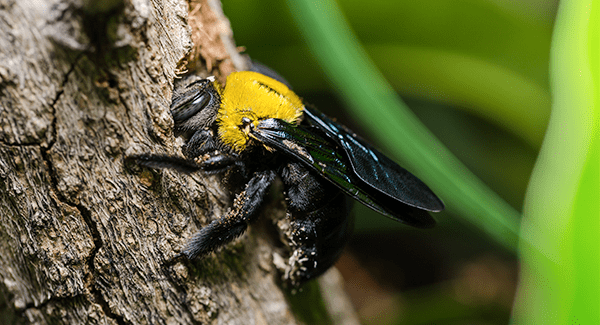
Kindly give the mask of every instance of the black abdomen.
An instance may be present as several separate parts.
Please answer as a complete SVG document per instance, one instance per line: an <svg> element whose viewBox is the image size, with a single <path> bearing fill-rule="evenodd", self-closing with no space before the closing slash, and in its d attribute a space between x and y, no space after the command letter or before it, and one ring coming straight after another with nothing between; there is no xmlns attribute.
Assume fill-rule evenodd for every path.
<svg viewBox="0 0 600 325"><path fill-rule="evenodd" d="M335 185L310 171L300 163L288 163L283 168L281 174L288 202L288 218L290 219L289 244L292 250L285 276L294 285L319 276L336 262L351 235L353 226L353 219L349 217L350 201Z"/></svg>

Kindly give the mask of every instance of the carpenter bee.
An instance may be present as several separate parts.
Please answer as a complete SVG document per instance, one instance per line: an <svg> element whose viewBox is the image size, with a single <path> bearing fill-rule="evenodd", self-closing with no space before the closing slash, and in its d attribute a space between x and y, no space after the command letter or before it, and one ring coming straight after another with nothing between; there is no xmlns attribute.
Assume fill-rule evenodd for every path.
<svg viewBox="0 0 600 325"><path fill-rule="evenodd" d="M348 197L355 199L383 215L412 226L423 228L431 227L436 223L427 211L436 212L444 210L444 204L423 182L391 160L348 129L313 108L307 108L299 97L276 75L268 76L259 72L244 71L231 73L223 86L212 78L192 82L174 95L171 108L176 132L187 140L183 148L184 157L153 155L138 155L129 157L144 166L154 168L171 168L186 173L201 171L207 173L233 172L242 180L231 209L222 217L205 226L189 241L181 254L190 259L204 256L240 236L255 219L270 186L278 175L282 180L289 224L286 234L291 251L285 270L284 279L295 286L321 274L334 264L350 236L352 225L349 210Z"/></svg>

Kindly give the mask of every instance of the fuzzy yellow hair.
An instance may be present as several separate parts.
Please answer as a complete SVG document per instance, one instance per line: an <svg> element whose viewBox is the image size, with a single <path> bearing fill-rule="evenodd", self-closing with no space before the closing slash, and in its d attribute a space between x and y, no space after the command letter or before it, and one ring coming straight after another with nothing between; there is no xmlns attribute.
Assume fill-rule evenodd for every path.
<svg viewBox="0 0 600 325"><path fill-rule="evenodd" d="M217 120L218 126L218 133L221 140L235 151L240 152L246 148L249 137L242 129L242 119L245 117L250 119L255 127L262 119L277 118L295 124L299 124L304 107L300 98L283 83L256 72L243 71L231 73L227 78L225 87L221 95L221 106L218 112Z"/></svg>

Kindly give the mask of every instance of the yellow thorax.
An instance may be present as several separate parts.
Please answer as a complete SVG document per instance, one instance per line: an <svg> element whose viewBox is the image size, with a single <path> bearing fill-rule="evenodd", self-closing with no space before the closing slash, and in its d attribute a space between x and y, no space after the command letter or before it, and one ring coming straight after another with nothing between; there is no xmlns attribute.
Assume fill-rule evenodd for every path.
<svg viewBox="0 0 600 325"><path fill-rule="evenodd" d="M243 128L242 118L248 118L255 128L261 120L272 118L281 119L294 124L299 124L304 106L300 98L283 83L256 72L243 71L231 73L227 78L226 84L221 96L221 106L219 110L217 119L219 138L237 152L241 152L246 148L249 137Z"/></svg>

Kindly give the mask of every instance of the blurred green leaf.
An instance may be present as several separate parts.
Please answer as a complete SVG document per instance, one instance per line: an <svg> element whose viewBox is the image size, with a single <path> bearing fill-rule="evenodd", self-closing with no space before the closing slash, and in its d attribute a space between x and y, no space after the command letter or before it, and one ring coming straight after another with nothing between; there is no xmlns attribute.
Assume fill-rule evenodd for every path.
<svg viewBox="0 0 600 325"><path fill-rule="evenodd" d="M600 132L600 8L596 2L584 1L563 1L560 5L553 38L551 69L551 79L553 106L547 134L527 192L520 248L522 260L522 273L519 292L513 313L515 323L526 324L600 324L600 205L599 201L600 177L600 161L599 156Z"/></svg>

